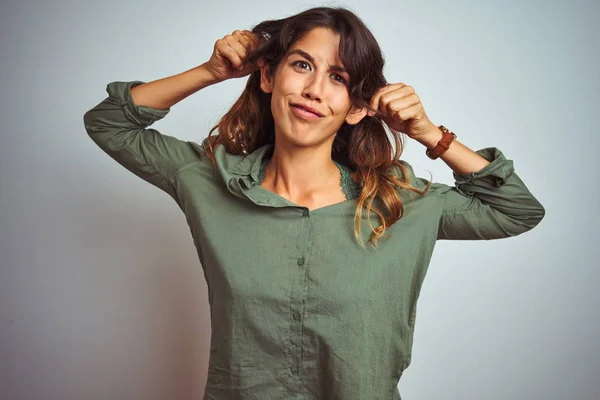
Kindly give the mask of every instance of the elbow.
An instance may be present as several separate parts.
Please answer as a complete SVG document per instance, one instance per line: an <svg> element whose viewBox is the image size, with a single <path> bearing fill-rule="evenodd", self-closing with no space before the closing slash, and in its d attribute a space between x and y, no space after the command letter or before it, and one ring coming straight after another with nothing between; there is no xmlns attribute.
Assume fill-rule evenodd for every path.
<svg viewBox="0 0 600 400"><path fill-rule="evenodd" d="M95 119L92 110L89 110L84 114L83 119L84 126L88 134L91 135L96 129Z"/></svg>
<svg viewBox="0 0 600 400"><path fill-rule="evenodd" d="M84 126L88 136L94 143L102 148L104 148L108 138L105 134L109 132L102 123L101 119L99 120L97 113L93 110L89 110L84 114L83 118Z"/></svg>
<svg viewBox="0 0 600 400"><path fill-rule="evenodd" d="M534 205L527 209L527 211L518 216L514 216L510 218L512 228L510 229L511 233L509 236L515 236L526 232L531 230L537 226L542 221L545 216L545 209L542 204L536 201Z"/></svg>
<svg viewBox="0 0 600 400"><path fill-rule="evenodd" d="M102 134L109 132L111 131L107 128L106 120L102 118L96 110L93 109L86 112L83 116L83 121L85 129L89 137L93 139L94 141L99 140Z"/></svg>
<svg viewBox="0 0 600 400"><path fill-rule="evenodd" d="M529 217L528 224L528 229L526 230L530 230L537 226L543 219L545 216L545 209L543 205L541 203L537 202L536 206L531 210Z"/></svg>

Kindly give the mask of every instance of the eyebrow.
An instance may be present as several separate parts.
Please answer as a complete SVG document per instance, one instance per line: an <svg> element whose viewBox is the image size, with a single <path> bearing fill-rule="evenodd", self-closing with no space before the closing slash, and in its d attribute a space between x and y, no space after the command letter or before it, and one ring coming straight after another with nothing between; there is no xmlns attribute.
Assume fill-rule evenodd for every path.
<svg viewBox="0 0 600 400"><path fill-rule="evenodd" d="M294 54L298 54L310 61L311 63L316 64L316 63L313 57L308 53L300 49L295 49L290 52L286 58L288 58L292 55ZM338 65L330 65L330 70L341 73L344 73L348 74L348 72L342 67Z"/></svg>

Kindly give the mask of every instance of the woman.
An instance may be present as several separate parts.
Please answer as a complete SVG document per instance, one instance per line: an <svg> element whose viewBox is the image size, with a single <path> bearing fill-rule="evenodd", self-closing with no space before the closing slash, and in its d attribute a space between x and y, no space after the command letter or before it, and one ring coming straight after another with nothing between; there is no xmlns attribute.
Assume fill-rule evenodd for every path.
<svg viewBox="0 0 600 400"><path fill-rule="evenodd" d="M217 41L209 61L184 73L152 82L112 82L106 87L109 97L84 115L85 127L91 138L108 154L132 172L173 196L186 216L208 284L212 329L208 378L204 399L400 399L397 382L410 363L417 299L437 239L492 239L514 236L534 228L544 216L544 209L514 172L513 164L495 147L474 152L456 140L451 132L430 122L412 86L385 83L381 50L369 30L357 16L343 8L315 8L285 19L263 22L249 31L236 31ZM201 145L176 139L147 127L168 113L171 106L208 85L250 75L243 94ZM400 159L403 134L423 144L430 158L441 158L454 172L456 187L416 178L409 163Z"/></svg>

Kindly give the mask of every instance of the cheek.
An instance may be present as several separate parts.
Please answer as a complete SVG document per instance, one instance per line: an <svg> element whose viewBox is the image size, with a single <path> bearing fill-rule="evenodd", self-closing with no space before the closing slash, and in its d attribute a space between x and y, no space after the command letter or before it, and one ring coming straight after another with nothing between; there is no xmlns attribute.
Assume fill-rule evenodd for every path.
<svg viewBox="0 0 600 400"><path fill-rule="evenodd" d="M345 97L341 98L333 99L330 105L331 108L337 116L341 118L344 118L350 109L351 105L349 101L350 100Z"/></svg>
<svg viewBox="0 0 600 400"><path fill-rule="evenodd" d="M276 78L275 83L275 89L282 93L292 93L302 89L301 88L303 84L302 79L286 70L280 72L280 73Z"/></svg>
<svg viewBox="0 0 600 400"><path fill-rule="evenodd" d="M290 87L289 83L282 82L278 82L274 89L273 94L273 101L277 102L282 107L288 99L290 93L295 93L293 87Z"/></svg>

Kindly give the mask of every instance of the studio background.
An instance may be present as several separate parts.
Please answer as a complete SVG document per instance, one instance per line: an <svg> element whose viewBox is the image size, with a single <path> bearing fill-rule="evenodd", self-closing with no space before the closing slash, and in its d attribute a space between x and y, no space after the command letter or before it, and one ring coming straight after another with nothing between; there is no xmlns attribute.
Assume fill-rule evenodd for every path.
<svg viewBox="0 0 600 400"><path fill-rule="evenodd" d="M346 5L366 22L385 52L387 81L413 85L432 121L455 130L460 141L474 150L495 145L514 161L515 170L547 210L539 227L517 237L492 241L438 242L419 300L412 361L398 385L404 400L600 399L600 316L598 228L598 147L600 4L593 1L384 1L306 2L236 1L69 1L13 0L0 4L0 396L4 400L201 399L206 381L210 325L206 285L184 214L169 196L122 168L90 140L83 125L83 114L106 97L106 86L110 81L153 80L180 73L209 59L215 41L236 29L249 29L262 20L281 18L318 5ZM169 115L152 126L163 133L199 143L242 92L245 78L210 86L173 106ZM442 161L429 161L420 143L408 141L403 156L420 176L453 185L452 172Z"/></svg>

